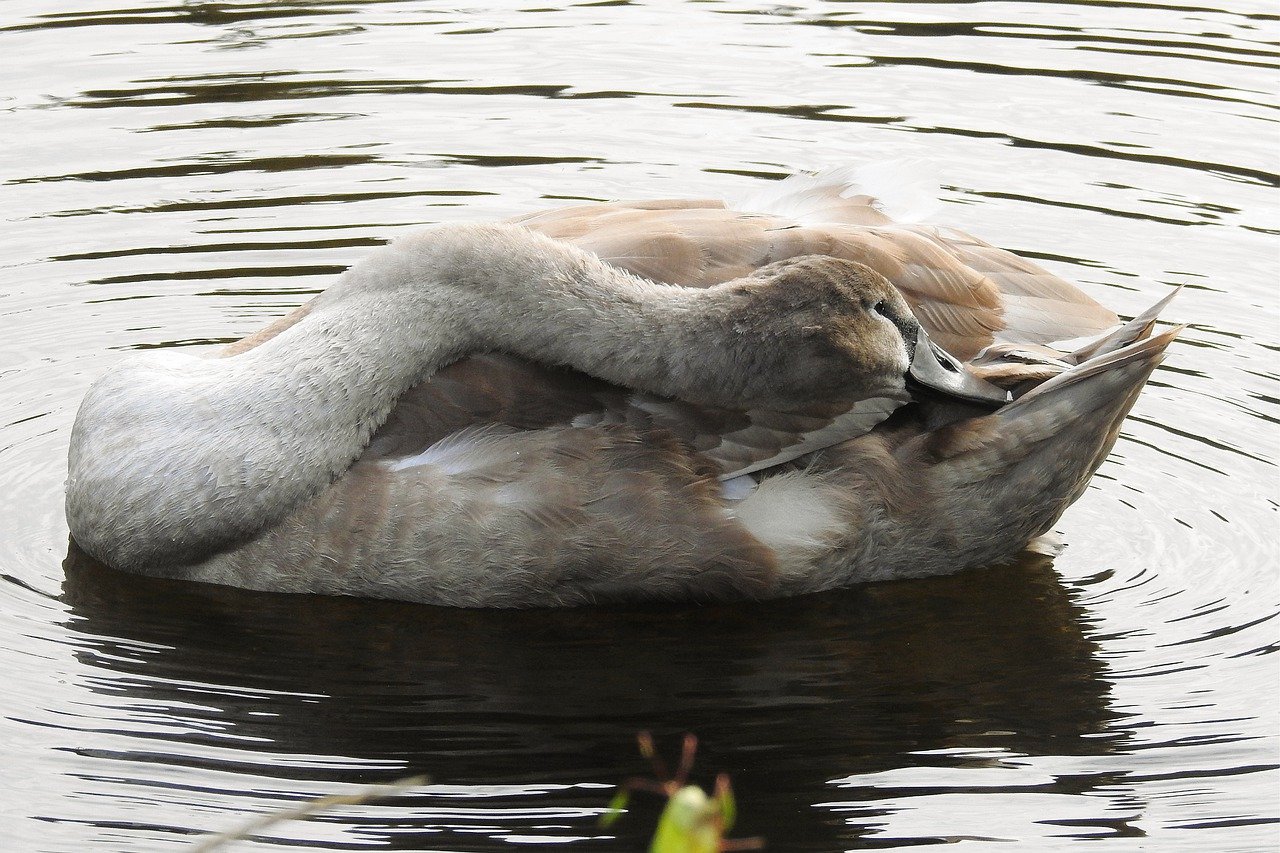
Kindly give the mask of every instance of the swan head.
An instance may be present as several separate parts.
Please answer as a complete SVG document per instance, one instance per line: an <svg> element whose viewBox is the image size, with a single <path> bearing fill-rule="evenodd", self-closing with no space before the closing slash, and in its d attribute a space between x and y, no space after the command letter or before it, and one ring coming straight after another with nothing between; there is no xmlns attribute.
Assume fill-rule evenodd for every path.
<svg viewBox="0 0 1280 853"><path fill-rule="evenodd" d="M802 406L809 399L862 399L905 394L907 380L966 398L1004 402L1004 392L973 377L963 363L940 350L928 337L900 292L882 275L858 262L825 256L801 256L765 266L749 277L730 283L730 291L751 304L734 306L737 325L750 324L755 344L764 352L740 360L768 367L751 373L770 377L771 388L746 388L746 395L782 407Z"/></svg>
<svg viewBox="0 0 1280 853"><path fill-rule="evenodd" d="M729 312L749 351L735 354L740 364L753 366L745 377L749 384L768 376L769 388L748 387L744 396L780 408L802 407L813 399L852 400L902 393L918 339L919 325L900 293L882 276L860 263L824 256L801 256L766 265L751 275L726 285L736 299Z"/></svg>

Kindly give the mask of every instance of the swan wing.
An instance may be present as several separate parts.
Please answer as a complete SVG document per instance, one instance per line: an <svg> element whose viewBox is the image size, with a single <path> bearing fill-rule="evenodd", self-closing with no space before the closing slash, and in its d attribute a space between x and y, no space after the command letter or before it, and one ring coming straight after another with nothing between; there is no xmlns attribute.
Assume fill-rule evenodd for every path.
<svg viewBox="0 0 1280 853"><path fill-rule="evenodd" d="M392 459L415 455L459 431L487 425L499 425L518 430L533 430L570 423L581 415L599 412L624 393L612 385L575 371L549 367L497 352L468 356L442 369L401 396L384 425L375 433L363 458Z"/></svg>
<svg viewBox="0 0 1280 853"><path fill-rule="evenodd" d="M803 254L831 255L867 264L899 288L931 337L954 355L966 360L993 343L1044 344L1101 333L1119 322L1118 318L1075 286L1031 262L957 230L924 225L892 223L879 209L874 197L832 184L811 183L798 183L793 194L782 191L744 203L760 205L761 211L743 211L713 200L634 202L582 205L522 217L513 221L552 237L573 242L610 263L652 280L703 288L746 275L766 264Z"/></svg>
<svg viewBox="0 0 1280 853"><path fill-rule="evenodd" d="M996 340L1003 343L1047 344L1054 341L1097 334L1118 325L1119 319L1115 313L1093 300L1072 284L1027 260L956 229L916 225L912 230L938 244L960 264L992 282L1000 292L1005 324L996 335Z"/></svg>
<svg viewBox="0 0 1280 853"><path fill-rule="evenodd" d="M903 392L887 390L881 395L858 401L816 401L802 411L734 410L633 392L569 369L549 367L504 354L490 353L459 360L403 394L388 419L373 438L362 459L412 467L405 460L433 459L430 449L461 432L486 426L524 431L563 426L617 428L639 436L660 432L676 439L708 474L727 478L776 466L870 431L908 400Z"/></svg>
<svg viewBox="0 0 1280 853"><path fill-rule="evenodd" d="M886 391L883 395L847 403L815 402L804 410L784 412L758 409L741 411L694 405L680 400L667 399L645 394L631 394L623 403L601 412L598 417L600 423L627 423L633 426L666 431L713 463L722 480L771 468L868 432L909 400L904 392ZM593 423L591 418L580 418L578 423Z"/></svg>

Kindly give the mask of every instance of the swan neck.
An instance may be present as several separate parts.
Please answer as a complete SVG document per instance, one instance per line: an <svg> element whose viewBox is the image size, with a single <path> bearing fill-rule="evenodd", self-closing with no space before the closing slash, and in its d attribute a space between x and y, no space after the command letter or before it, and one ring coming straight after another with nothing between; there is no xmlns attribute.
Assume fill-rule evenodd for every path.
<svg viewBox="0 0 1280 853"><path fill-rule="evenodd" d="M238 544L280 521L347 471L406 389L467 352L498 349L547 363L567 364L600 377L657 393L696 397L720 390L701 387L722 369L706 369L717 348L710 342L682 364L675 360L705 324L697 291L647 282L607 266L589 254L513 226L447 226L427 230L385 248L348 270L330 289L313 300L303 320L253 348L227 358L203 359L179 353L133 357L118 364L90 388L78 414L71 441L66 513L73 537L90 555L123 569L186 565Z"/></svg>

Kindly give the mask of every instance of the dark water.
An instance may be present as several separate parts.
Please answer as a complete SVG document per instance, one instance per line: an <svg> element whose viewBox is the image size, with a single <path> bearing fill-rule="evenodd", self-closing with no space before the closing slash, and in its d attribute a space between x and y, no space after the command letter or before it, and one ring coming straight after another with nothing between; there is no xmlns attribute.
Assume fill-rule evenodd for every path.
<svg viewBox="0 0 1280 853"><path fill-rule="evenodd" d="M962 841L966 849L1256 851L1280 847L1277 502L1278 413L1277 10L1273 3L866 2L764 6L742 2L534 4L499 9L414 2L93 2L7 0L0 8L0 240L0 673L0 848L24 851L170 851L264 811L424 771L434 782L399 798L279 826L241 849L512 850L514 843L638 850L657 807L649 801L608 832L595 823L616 781L645 771L631 738L649 727L671 751L685 729L701 735L700 770L732 773L747 834L766 834L773 850L833 851ZM131 348L204 345L241 336L300 302L371 247L418 223L501 217L582 198L724 194L802 168L899 157L932 159L944 179L942 220L1038 259L1126 314L1185 282L1170 319L1191 324L1156 375L1090 490L1061 522L1065 554L936 581L881 585L763 606L479 614L363 601L292 598L163 583L69 561L61 505L67 433L80 394L104 366Z"/></svg>

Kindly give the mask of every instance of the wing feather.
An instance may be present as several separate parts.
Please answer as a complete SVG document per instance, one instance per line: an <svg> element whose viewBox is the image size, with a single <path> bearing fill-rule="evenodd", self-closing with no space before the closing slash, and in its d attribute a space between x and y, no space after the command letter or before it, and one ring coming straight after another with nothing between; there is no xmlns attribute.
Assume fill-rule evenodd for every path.
<svg viewBox="0 0 1280 853"><path fill-rule="evenodd" d="M362 459L384 461L394 466L408 464L434 447L438 454L453 435L480 427L504 426L522 431L562 426L589 427L623 425L643 433L662 432L682 444L718 477L727 478L775 466L867 432L907 401L906 395L892 392L852 404L817 401L804 411L734 410L633 392L570 370L548 367L505 354L486 354L459 361L404 394L385 424L376 433Z"/></svg>
<svg viewBox="0 0 1280 853"><path fill-rule="evenodd" d="M658 281L704 287L746 275L765 264L804 254L825 254L857 261L873 268L900 289L930 335L959 358L968 359L995 342L1047 344L1057 340L1095 335L1119 323L1118 318L1075 286L1031 262L956 229L889 222L869 195L852 193L840 173L833 173L832 183L796 182L789 195L785 181L755 200L766 212L730 209L721 202L707 200L585 205L514 220L555 238L568 240L629 271Z"/></svg>

